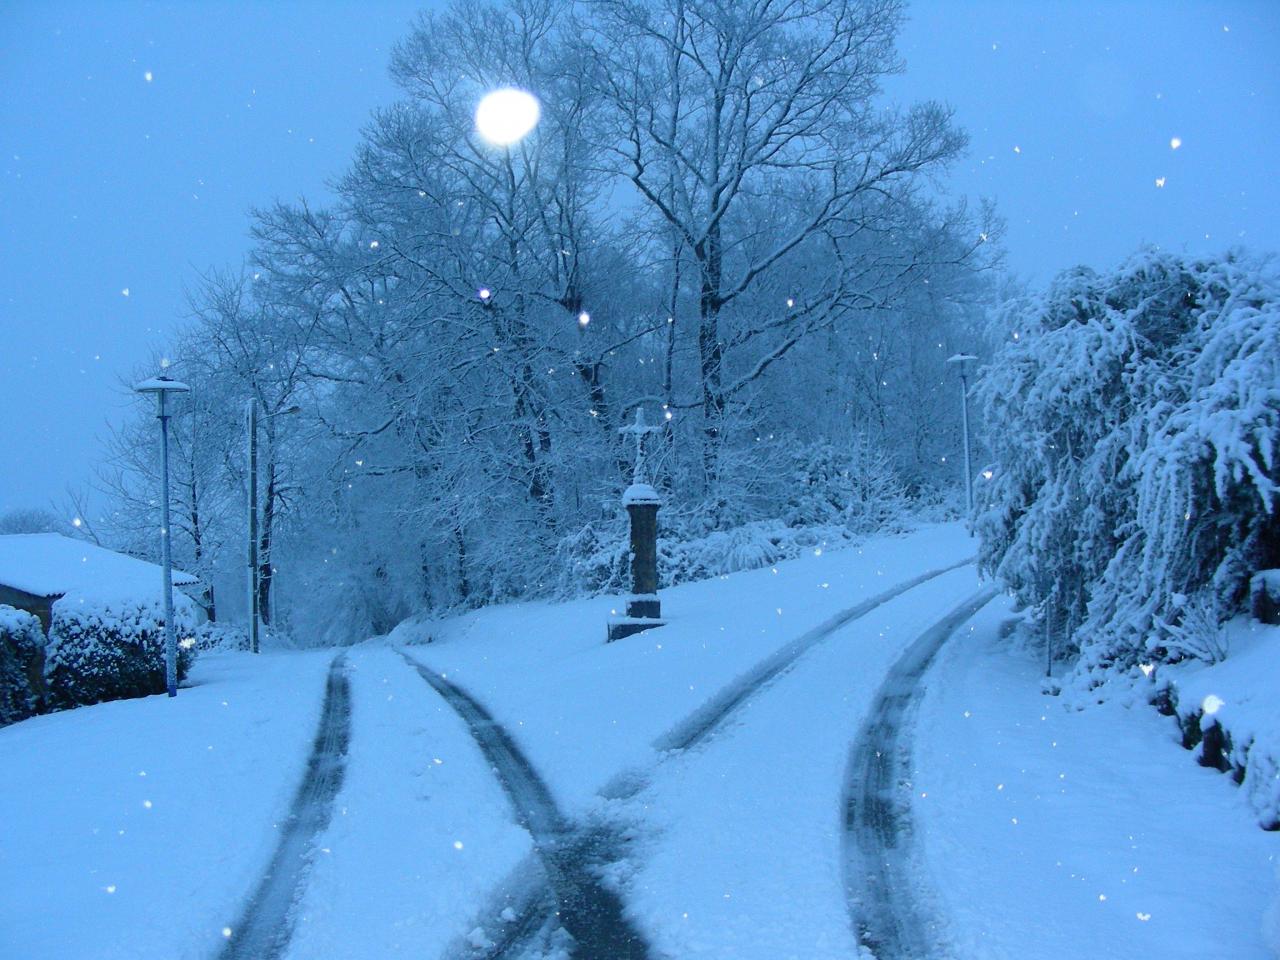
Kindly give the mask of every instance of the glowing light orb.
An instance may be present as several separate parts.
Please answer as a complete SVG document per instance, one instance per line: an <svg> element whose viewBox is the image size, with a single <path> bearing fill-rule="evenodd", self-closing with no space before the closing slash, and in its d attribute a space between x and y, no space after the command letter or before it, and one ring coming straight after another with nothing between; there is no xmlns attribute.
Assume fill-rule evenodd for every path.
<svg viewBox="0 0 1280 960"><path fill-rule="evenodd" d="M482 137L495 145L504 146L517 142L533 130L540 118L540 104L534 96L527 92L516 88L509 87L493 91L482 98L477 107L475 115L476 128Z"/></svg>
<svg viewBox="0 0 1280 960"><path fill-rule="evenodd" d="M580 312L577 319L580 326L585 327L590 323L591 319L590 315L586 310Z"/></svg>
<svg viewBox="0 0 1280 960"><path fill-rule="evenodd" d="M1182 144L1181 138L1174 136L1176 137L1172 137L1169 144L1171 149L1175 150L1179 149Z"/></svg>
<svg viewBox="0 0 1280 960"><path fill-rule="evenodd" d="M1210 694L1203 699L1202 706L1204 714L1209 715L1216 714L1225 704L1224 700L1214 694Z"/></svg>

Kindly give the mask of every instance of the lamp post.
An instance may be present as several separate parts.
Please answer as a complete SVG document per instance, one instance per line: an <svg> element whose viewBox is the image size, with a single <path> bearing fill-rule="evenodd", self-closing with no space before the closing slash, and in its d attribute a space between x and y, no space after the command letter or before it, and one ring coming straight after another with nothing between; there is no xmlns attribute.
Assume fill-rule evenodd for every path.
<svg viewBox="0 0 1280 960"><path fill-rule="evenodd" d="M971 514L973 509L973 496L968 412L967 373L967 363L978 359L975 355L957 354L948 359L946 363L958 365L962 390L961 405L964 455L964 474L967 512Z"/></svg>
<svg viewBox="0 0 1280 960"><path fill-rule="evenodd" d="M247 579L250 651L255 654L260 653L260 635L261 617L259 588L260 580L258 527L258 481L257 442L259 418L257 396L251 396L246 405L248 478L247 504L248 524L248 560ZM267 419L278 416L296 414L302 409L296 405L269 415Z"/></svg>
<svg viewBox="0 0 1280 960"><path fill-rule="evenodd" d="M135 387L135 392L156 394L157 402L157 417L161 423L162 495L162 519L161 536L165 633L166 685L168 697L177 697L177 647L173 608L171 551L170 542L170 521L168 425L170 414L167 403L167 396L172 393L184 393L190 391L190 386L163 376L139 382Z"/></svg>

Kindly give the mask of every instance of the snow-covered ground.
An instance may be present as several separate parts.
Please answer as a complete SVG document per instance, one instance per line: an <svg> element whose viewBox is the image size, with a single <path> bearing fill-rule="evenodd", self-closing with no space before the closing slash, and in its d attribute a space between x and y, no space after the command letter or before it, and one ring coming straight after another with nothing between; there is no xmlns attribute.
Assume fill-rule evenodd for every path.
<svg viewBox="0 0 1280 960"><path fill-rule="evenodd" d="M625 769L642 771L654 761L653 742L787 642L803 636L854 605L927 571L944 569L976 554L976 546L958 525L939 524L836 552L822 552L771 567L684 585L662 592L662 611L668 626L604 645L607 619L624 606L620 598L601 597L567 604L525 603L484 609L440 625L403 625L388 638L394 643L435 640L412 650L414 655L479 697L527 750L563 804L577 809L593 803L602 787Z"/></svg>
<svg viewBox="0 0 1280 960"><path fill-rule="evenodd" d="M33 718L0 730L0 769L5 772L0 804L0 956L33 960L123 960L212 957L222 945L224 928L234 923L246 895L272 856L278 824L287 813L315 732L331 652L212 656L196 664L189 686L174 700L161 696L102 704Z"/></svg>
<svg viewBox="0 0 1280 960"><path fill-rule="evenodd" d="M299 913L288 957L297 960L320 957L360 960L390 957L440 957L452 940L475 929L470 920L498 878L514 867L530 848L530 836L513 822L506 800L463 724L400 655L385 647L359 647L350 654L353 729L347 773L330 826L317 840L319 851Z"/></svg>
<svg viewBox="0 0 1280 960"><path fill-rule="evenodd" d="M925 870L926 896L933 898L958 957L1022 960L1056 960L1067 957L1262 958L1280 955L1276 931L1264 934L1264 919L1279 895L1280 835L1259 830L1241 790L1220 773L1199 767L1180 746L1177 725L1140 700L1130 707L1114 702L1080 711L1040 692L1041 659L1014 652L999 637L999 623L1009 616L1004 602L990 605L940 653L920 711L912 794Z"/></svg>
<svg viewBox="0 0 1280 960"><path fill-rule="evenodd" d="M855 922L845 891L846 795L853 746L891 666L918 637L982 589L970 564L974 544L957 525L940 525L760 570L663 591L665 627L606 645L605 624L619 600L522 604L479 611L446 622L413 624L346 652L351 740L331 818L310 845L287 958L476 957L527 904L539 920L536 885L555 872L532 838L551 815L512 810L509 783L474 738L501 729L548 789L567 843L599 829L614 862L602 872L655 957L761 960L858 956ZM1280 835L1261 832L1231 779L1196 767L1175 740L1173 722L1145 706L1074 712L1040 693L1036 664L999 643L1004 601L994 601L958 632L926 674L912 731L911 832L917 896L933 913L955 957L1266 957L1262 915L1276 893ZM180 696L98 705L0 729L0 764L16 787L0 794L0 956L30 958L213 958L270 862L316 735L332 652L207 657ZM429 682L440 673L493 717L465 720Z"/></svg>

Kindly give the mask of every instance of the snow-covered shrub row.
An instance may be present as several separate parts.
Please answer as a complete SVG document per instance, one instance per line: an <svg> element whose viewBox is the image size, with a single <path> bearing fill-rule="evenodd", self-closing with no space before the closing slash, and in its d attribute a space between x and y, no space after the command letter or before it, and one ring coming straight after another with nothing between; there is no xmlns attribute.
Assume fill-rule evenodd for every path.
<svg viewBox="0 0 1280 960"><path fill-rule="evenodd" d="M250 641L246 627L241 625L233 625L221 622L207 621L194 626L190 634L194 642L194 649L199 652L228 651L247 651L250 647Z"/></svg>
<svg viewBox="0 0 1280 960"><path fill-rule="evenodd" d="M46 655L45 674L51 706L58 709L163 692L165 688L164 621L163 607L156 601L123 598L107 599L70 593L54 603ZM184 679L194 654L195 607L186 596L174 594L175 618L179 639L178 680Z"/></svg>
<svg viewBox="0 0 1280 960"><path fill-rule="evenodd" d="M755 569L818 550L838 548L859 539L848 527L832 525L792 527L779 520L754 521L725 531L714 531L700 538L685 540L660 535L658 543L659 582L663 588L745 570ZM589 525L561 543L565 567L560 593L563 597L605 593L624 593L630 590L630 559L625 518L606 527Z"/></svg>
<svg viewBox="0 0 1280 960"><path fill-rule="evenodd" d="M0 604L0 726L13 723L39 712L43 697L43 676L44 636L40 621L33 614Z"/></svg>
<svg viewBox="0 0 1280 960"><path fill-rule="evenodd" d="M998 575L1047 625L1061 654L1075 657L1075 680L1086 690L1139 663L1226 656L1216 627L1247 608L1250 575L1280 565L1280 489L1277 485L1277 456L1280 452L1280 282L1273 264L1235 255L1195 260L1146 250L1109 275L1082 268L1064 272L1045 293L1008 304L996 320L1009 334L974 390L983 408L993 462L979 480L977 522L983 568Z"/></svg>
<svg viewBox="0 0 1280 960"><path fill-rule="evenodd" d="M888 458L861 435L843 448L825 442L789 446L776 489L769 492L777 518L752 520L724 529L716 529L714 518L696 510L673 510L659 514L659 580L664 587L766 566L816 550L840 547L873 532L891 530L901 525L912 506ZM558 569L562 570L558 593L562 596L626 591L630 588L628 519L623 512L605 521L587 525L560 542Z"/></svg>

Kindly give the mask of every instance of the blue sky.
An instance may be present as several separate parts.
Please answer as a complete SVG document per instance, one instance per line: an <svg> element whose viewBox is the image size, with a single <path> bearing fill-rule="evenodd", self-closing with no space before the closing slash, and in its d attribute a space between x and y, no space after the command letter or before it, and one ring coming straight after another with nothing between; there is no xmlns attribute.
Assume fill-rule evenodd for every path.
<svg viewBox="0 0 1280 960"><path fill-rule="evenodd" d="M119 383L183 321L185 288L201 269L238 262L248 250L247 209L282 197L325 201L328 181L343 171L369 111L397 95L385 72L389 50L423 4L406 2L140 3L19 2L0 9L0 412L0 508L49 505L68 486L88 483L107 422L117 422L135 401ZM1280 3L1051 2L933 2L916 3L900 43L909 71L888 86L894 98L948 100L973 139L970 155L955 171L951 186L964 194L995 196L1008 223L1008 264L1037 283L1072 264L1112 265L1143 242L1196 253L1239 244L1280 251Z"/></svg>

